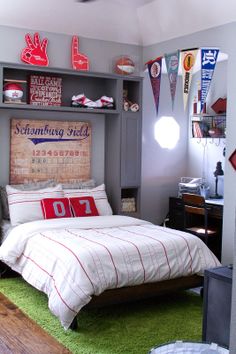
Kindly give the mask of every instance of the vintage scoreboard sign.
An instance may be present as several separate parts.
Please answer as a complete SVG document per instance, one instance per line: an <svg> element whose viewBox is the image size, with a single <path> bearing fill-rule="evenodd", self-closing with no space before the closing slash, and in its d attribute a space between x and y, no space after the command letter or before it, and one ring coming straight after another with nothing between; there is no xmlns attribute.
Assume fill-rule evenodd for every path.
<svg viewBox="0 0 236 354"><path fill-rule="evenodd" d="M62 83L62 79L58 77L44 76L34 75L30 75L29 88L29 103L33 105L48 106L61 106Z"/></svg>
<svg viewBox="0 0 236 354"><path fill-rule="evenodd" d="M40 181L50 179L54 179L59 182L72 182L80 180L86 180L90 178L91 168L91 127L89 122L36 120L16 119L11 119L11 133L10 156L10 184L26 183L32 181Z"/></svg>

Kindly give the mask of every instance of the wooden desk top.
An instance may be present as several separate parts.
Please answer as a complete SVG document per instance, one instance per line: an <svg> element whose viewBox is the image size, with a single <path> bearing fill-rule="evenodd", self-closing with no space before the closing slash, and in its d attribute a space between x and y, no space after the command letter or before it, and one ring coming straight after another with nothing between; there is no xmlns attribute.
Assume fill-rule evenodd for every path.
<svg viewBox="0 0 236 354"><path fill-rule="evenodd" d="M215 199L211 198L213 199L207 199L204 201L208 204L211 204L224 206L224 201L223 197L222 199Z"/></svg>

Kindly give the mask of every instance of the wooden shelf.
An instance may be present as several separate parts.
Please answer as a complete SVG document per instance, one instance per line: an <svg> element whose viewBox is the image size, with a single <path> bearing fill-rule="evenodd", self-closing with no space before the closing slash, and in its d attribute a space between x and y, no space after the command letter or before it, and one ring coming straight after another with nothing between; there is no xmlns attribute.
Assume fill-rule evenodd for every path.
<svg viewBox="0 0 236 354"><path fill-rule="evenodd" d="M109 114L117 114L120 112L116 109L94 109L80 108L68 106L47 106L33 105L21 103L2 103L1 105L0 103L0 108L9 109L31 110L42 111L55 111L80 113L84 113Z"/></svg>
<svg viewBox="0 0 236 354"><path fill-rule="evenodd" d="M225 138L226 120L226 113L221 113L223 114L195 114L191 115L192 138Z"/></svg>

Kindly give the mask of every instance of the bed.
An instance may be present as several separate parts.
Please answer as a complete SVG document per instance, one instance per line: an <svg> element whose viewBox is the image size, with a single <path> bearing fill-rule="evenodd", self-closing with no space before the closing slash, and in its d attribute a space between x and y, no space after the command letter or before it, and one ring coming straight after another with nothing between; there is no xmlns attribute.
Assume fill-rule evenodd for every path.
<svg viewBox="0 0 236 354"><path fill-rule="evenodd" d="M200 239L187 233L155 225L146 221L125 216L112 215L64 218L31 221L16 226L11 230L0 248L0 259L21 275L26 281L39 290L47 294L49 310L58 318L65 329L69 328L73 320L82 308L89 303L108 304L114 300L114 294L118 301L137 298L145 292L153 295L168 288L192 287L199 284L200 277L206 268L211 268L220 265L219 261Z"/></svg>
<svg viewBox="0 0 236 354"><path fill-rule="evenodd" d="M104 184L95 187L93 179L82 184L62 185L51 181L13 186L6 186L6 190L1 190L3 206L3 219L11 219L2 223L3 240L0 250L0 259L23 277L30 284L47 295L49 309L58 318L65 329L69 328L76 316L84 306L101 306L124 301L131 301L145 297L153 296L168 291L194 287L201 284L204 270L220 265L219 261L200 239L190 234L156 225L146 221L125 216L113 215L106 193ZM63 205L65 214L61 213L62 209L57 209L57 214L51 207L55 202Z"/></svg>

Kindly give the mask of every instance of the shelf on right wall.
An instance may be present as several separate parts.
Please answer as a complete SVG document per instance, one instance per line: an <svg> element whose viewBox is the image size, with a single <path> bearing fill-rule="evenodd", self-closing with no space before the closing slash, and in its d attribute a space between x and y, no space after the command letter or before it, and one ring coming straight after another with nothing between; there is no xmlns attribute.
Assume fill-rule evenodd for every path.
<svg viewBox="0 0 236 354"><path fill-rule="evenodd" d="M192 137L195 138L225 138L226 122L226 113L221 113L223 114L193 114L191 117L192 133Z"/></svg>

